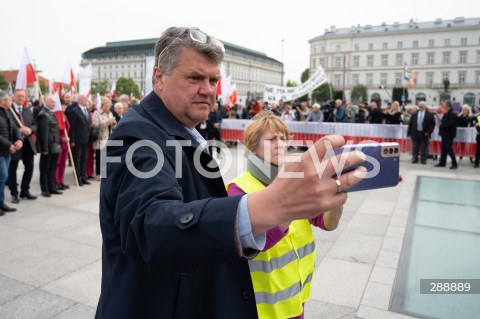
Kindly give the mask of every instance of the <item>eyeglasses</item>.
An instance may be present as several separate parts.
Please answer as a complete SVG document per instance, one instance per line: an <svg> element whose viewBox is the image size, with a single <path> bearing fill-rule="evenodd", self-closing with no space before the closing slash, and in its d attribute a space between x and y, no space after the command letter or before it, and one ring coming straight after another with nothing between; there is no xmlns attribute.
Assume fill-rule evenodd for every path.
<svg viewBox="0 0 480 319"><path fill-rule="evenodd" d="M199 30L187 28L182 32L175 36L167 46L160 52L158 60L158 63L160 63L160 58L167 49L172 45L175 40L175 39L184 37L187 34L189 34L192 41L198 42L204 44L206 44L209 39L211 43L222 50L222 52L225 52L224 44L215 38L208 35Z"/></svg>

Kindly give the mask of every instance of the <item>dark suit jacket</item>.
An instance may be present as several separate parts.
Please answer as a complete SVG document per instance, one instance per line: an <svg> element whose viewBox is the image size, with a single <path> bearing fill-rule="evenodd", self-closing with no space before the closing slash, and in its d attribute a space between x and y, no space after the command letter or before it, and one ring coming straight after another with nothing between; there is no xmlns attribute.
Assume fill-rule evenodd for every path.
<svg viewBox="0 0 480 319"><path fill-rule="evenodd" d="M47 152L50 154L59 154L62 150L60 140L59 131L57 121L55 116L48 108L44 106L39 112L37 117L38 121L37 141L38 147L38 152Z"/></svg>
<svg viewBox="0 0 480 319"><path fill-rule="evenodd" d="M90 116L88 122L80 106L71 104L72 105L68 113L65 113L70 124L70 142L77 144L88 144L90 141Z"/></svg>
<svg viewBox="0 0 480 319"><path fill-rule="evenodd" d="M138 105L132 108L117 126L109 140L123 140L123 147L106 147L107 157L121 157L121 163L108 163L107 168L107 178L102 181L100 192L100 221L103 239L101 294L95 318L143 318L170 318L185 319L198 318L221 319L226 318L241 319L258 318L247 259L241 258L236 241L237 210L240 196L228 197L217 166L209 168L212 158L207 152L200 151L200 166L216 176L208 178L198 172L193 161L198 143L176 118L168 111L159 97L153 91ZM153 142L150 147L140 147L134 152L132 162L139 171L148 172L155 168L159 159L152 145L162 151L163 167L150 178L137 178L125 165L125 155L130 145L141 140L149 140ZM169 140L190 141L193 146L183 146L181 156L181 167L175 168L176 147L166 145ZM181 168L182 178L174 176Z"/></svg>
<svg viewBox="0 0 480 319"><path fill-rule="evenodd" d="M423 129L423 132L427 132L430 136L435 128L435 120L434 116L431 112L426 109L425 108L425 113L422 125ZM412 137L414 140L416 137L418 112L412 115L409 124L407 132L408 136Z"/></svg>
<svg viewBox="0 0 480 319"><path fill-rule="evenodd" d="M24 140L22 149L27 147L31 148L33 154L37 153L36 142L34 138L36 136L37 128L37 123L30 108L23 107L22 118L23 116L23 122L24 126L28 127L32 130L32 134L30 136L24 137L23 141ZM21 158L21 150L16 152L13 157L17 159ZM20 113L16 111L14 106L12 104L12 109L20 120ZM16 120L12 118L17 128L20 128Z"/></svg>
<svg viewBox="0 0 480 319"><path fill-rule="evenodd" d="M445 113L442 119L441 124L439 129L439 133L442 137L447 138L454 139L456 136L457 127L458 123L458 117L457 113L452 110L454 109L450 109L449 111Z"/></svg>

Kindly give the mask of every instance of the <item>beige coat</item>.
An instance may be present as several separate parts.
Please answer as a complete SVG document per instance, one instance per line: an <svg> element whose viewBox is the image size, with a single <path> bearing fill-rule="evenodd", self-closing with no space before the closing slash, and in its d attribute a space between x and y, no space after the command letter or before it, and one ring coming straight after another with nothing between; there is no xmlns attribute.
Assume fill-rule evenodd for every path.
<svg viewBox="0 0 480 319"><path fill-rule="evenodd" d="M93 148L96 150L102 149L105 145L106 141L109 137L112 131L115 126L115 124L109 128L107 124L108 120L114 120L113 114L111 112L105 113L101 110L96 110L93 115L93 131L100 130L100 136L99 140L95 141L93 144Z"/></svg>

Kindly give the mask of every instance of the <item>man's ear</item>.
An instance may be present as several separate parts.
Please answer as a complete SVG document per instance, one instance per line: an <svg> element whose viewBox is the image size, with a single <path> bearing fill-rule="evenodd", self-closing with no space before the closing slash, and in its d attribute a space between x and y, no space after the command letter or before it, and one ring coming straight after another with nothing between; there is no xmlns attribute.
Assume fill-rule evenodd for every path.
<svg viewBox="0 0 480 319"><path fill-rule="evenodd" d="M154 69L153 79L154 83L154 87L156 87L160 90L164 89L163 88L163 85L164 75L160 68L157 65Z"/></svg>

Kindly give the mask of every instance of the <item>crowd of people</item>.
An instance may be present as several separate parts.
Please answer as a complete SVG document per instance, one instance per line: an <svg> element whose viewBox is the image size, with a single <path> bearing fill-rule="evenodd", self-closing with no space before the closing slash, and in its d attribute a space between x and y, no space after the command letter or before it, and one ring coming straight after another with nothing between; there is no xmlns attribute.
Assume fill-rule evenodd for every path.
<svg viewBox="0 0 480 319"><path fill-rule="evenodd" d="M0 186L2 190L0 200L0 216L7 212L13 212L17 209L6 204L3 186L7 185L11 196L11 203L19 204L21 200L36 200L37 196L30 192L30 186L35 168L34 163L35 154L39 154L39 181L42 197L48 197L61 194L71 187L64 182L65 169L68 163L75 168L75 184L81 186L90 184L92 179L100 180L100 151L120 120L127 112L131 106L140 102L136 99L127 95L122 95L118 98L107 93L102 97L98 108L96 98L90 99L84 95L73 95L67 92L60 101L62 110L57 110L57 101L53 95L47 94L34 102L26 101L27 97L24 89L16 89L11 96L4 92L0 92L0 152L1 156L0 173ZM20 184L17 181L17 169L20 161L24 164L24 169ZM71 151L72 157L69 161L69 147Z"/></svg>

